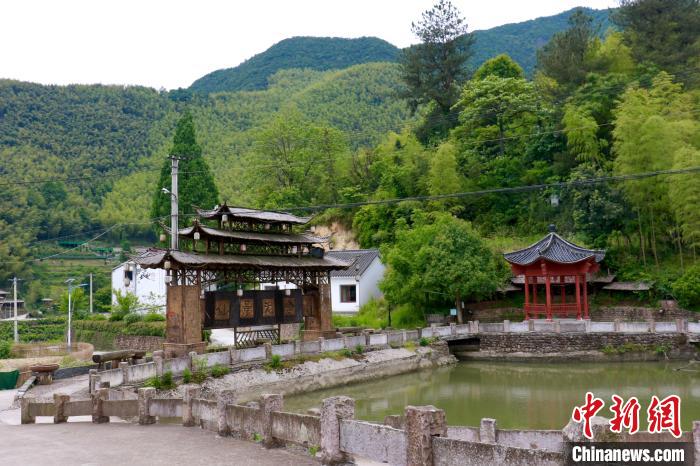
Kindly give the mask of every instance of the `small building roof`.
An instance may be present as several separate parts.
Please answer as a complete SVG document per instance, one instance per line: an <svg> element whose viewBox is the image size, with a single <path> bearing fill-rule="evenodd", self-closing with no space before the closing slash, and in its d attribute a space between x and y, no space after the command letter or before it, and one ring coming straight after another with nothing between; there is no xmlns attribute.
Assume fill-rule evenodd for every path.
<svg viewBox="0 0 700 466"><path fill-rule="evenodd" d="M265 211L254 209L238 207L230 207L225 203L213 209L196 209L198 214L201 218L208 219L221 218L225 213L232 220L261 222L264 223L279 223L296 224L300 225L308 223L312 217L299 217L290 213L274 211Z"/></svg>
<svg viewBox="0 0 700 466"><path fill-rule="evenodd" d="M328 238L320 237L305 233L297 234L289 233L238 231L222 230L206 226L196 221L192 226L179 229L179 236L188 238L193 237L194 233L198 231L203 238L207 237L211 238L231 241L264 244L283 244L287 245L300 244L319 244L328 242ZM170 229L163 225L166 232L170 233Z"/></svg>
<svg viewBox="0 0 700 466"><path fill-rule="evenodd" d="M625 282L622 281L618 282L613 282L609 284L602 287L602 289L612 291L628 291L632 292L643 291L647 291L651 289L652 285L653 284L640 281L629 281Z"/></svg>
<svg viewBox="0 0 700 466"><path fill-rule="evenodd" d="M557 263L568 264L580 262L592 258L597 262L601 262L605 255L605 251L601 250L597 250L587 249L565 240L554 231L554 227L550 225L550 233L539 241L523 249L504 254L505 259L512 264L524 266L538 261L541 259Z"/></svg>
<svg viewBox="0 0 700 466"><path fill-rule="evenodd" d="M379 250L375 249L362 249L360 250L335 250L326 252L324 256L329 257L349 263L349 267L343 270L336 270L330 273L332 277L353 277L357 274L362 275L374 260L374 259L379 257Z"/></svg>
<svg viewBox="0 0 700 466"><path fill-rule="evenodd" d="M241 254L220 255L214 254L205 254L175 250L171 251L162 249L151 249L147 253L133 258L134 262L145 268L164 268L164 261L169 259L188 268L204 268L214 270L257 269L299 269L327 271L344 269L351 264L333 257L318 257L307 255L300 257L292 255L286 256L268 256Z"/></svg>

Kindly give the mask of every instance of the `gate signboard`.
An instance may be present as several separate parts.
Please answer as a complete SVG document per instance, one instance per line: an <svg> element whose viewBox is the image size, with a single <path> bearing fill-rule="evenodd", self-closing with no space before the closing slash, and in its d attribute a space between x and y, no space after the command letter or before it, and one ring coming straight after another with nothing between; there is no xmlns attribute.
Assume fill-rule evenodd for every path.
<svg viewBox="0 0 700 466"><path fill-rule="evenodd" d="M235 292L225 291L214 291L205 293L205 317L204 328L208 329L217 328L228 328L297 323L303 321L302 313L303 297L299 289L293 290L266 290L244 291L242 296L238 296ZM291 292L288 297L286 291Z"/></svg>

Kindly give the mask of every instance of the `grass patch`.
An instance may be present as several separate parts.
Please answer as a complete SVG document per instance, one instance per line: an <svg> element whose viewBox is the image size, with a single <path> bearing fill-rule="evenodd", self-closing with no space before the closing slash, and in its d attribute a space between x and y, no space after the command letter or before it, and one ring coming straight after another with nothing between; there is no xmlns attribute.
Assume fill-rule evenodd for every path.
<svg viewBox="0 0 700 466"><path fill-rule="evenodd" d="M430 343L431 342L427 339L429 338L421 337L419 340L419 345L423 347L428 346Z"/></svg>
<svg viewBox="0 0 700 466"><path fill-rule="evenodd" d="M152 387L159 390L168 390L177 387L173 379L172 371L166 371L161 377L155 376L147 380L143 385L147 387Z"/></svg>
<svg viewBox="0 0 700 466"><path fill-rule="evenodd" d="M222 365L220 364L215 364L210 370L211 376L215 378L220 378L230 373L230 368Z"/></svg>

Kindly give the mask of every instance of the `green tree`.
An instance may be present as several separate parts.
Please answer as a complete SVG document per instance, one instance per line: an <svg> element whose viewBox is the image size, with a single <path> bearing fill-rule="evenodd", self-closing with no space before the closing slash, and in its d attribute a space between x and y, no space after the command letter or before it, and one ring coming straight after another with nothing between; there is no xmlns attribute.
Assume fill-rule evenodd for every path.
<svg viewBox="0 0 700 466"><path fill-rule="evenodd" d="M72 290L71 297L71 308L74 316L83 314L89 310L89 304L88 297L82 287L77 287ZM58 307L59 312L66 314L68 313L68 291L64 291L61 295L61 298Z"/></svg>
<svg viewBox="0 0 700 466"><path fill-rule="evenodd" d="M506 54L501 54L484 62L473 74L472 79L479 80L491 75L503 78L524 78L525 76L523 70L511 57Z"/></svg>
<svg viewBox="0 0 700 466"><path fill-rule="evenodd" d="M700 60L700 2L696 0L621 0L621 5L612 16L613 21L622 28L625 41L631 48L633 56L638 62L651 62L672 73L678 73L685 82L697 83Z"/></svg>
<svg viewBox="0 0 700 466"><path fill-rule="evenodd" d="M416 23L412 23L411 30L421 43L403 49L399 60L401 67L403 80L408 88L402 95L407 99L410 109L415 112L421 104L434 104L433 110L429 113L425 128L429 132L438 134L455 125L454 119L450 118L451 110L459 95L459 88L466 78L465 62L470 58L473 41L472 35L467 34L467 24L458 9L448 0L439 0L432 8L422 13L421 19Z"/></svg>
<svg viewBox="0 0 700 466"><path fill-rule="evenodd" d="M669 193L671 204L683 241L692 248L693 256L700 247L700 208L700 184L695 174L677 175L669 184ZM673 158L673 168L678 170L696 167L700 166L700 149L687 145L675 151ZM682 244L679 237L678 244Z"/></svg>
<svg viewBox="0 0 700 466"><path fill-rule="evenodd" d="M560 84L566 86L577 86L583 82L587 71L584 65L586 56L590 46L597 33L596 29L593 24L593 19L581 9L577 9L569 19L569 28L562 32L556 33L548 43L537 52L537 67L539 71L554 79Z"/></svg>
<svg viewBox="0 0 700 466"><path fill-rule="evenodd" d="M208 165L202 156L202 150L196 140L194 121L192 115L187 111L177 123L170 154L181 157L179 165L178 191L180 214L191 214L195 212L194 206L205 208L211 208L218 203L218 192ZM170 196L162 192L162 188L171 189L171 162L168 158L163 164L156 192L154 194L151 214L152 218L168 217L170 213ZM181 225L186 222L181 216Z"/></svg>
<svg viewBox="0 0 700 466"><path fill-rule="evenodd" d="M438 296L447 296L446 303L452 301L457 306L459 322L463 321L461 301L467 299L481 299L493 294L505 279L505 267L502 260L491 251L469 223L444 213L435 214L433 222L425 221L417 224L411 229L400 230L397 235L395 244L383 248L383 256L388 268L380 287L391 305L410 305L416 313L421 313L429 303L425 295Z"/></svg>

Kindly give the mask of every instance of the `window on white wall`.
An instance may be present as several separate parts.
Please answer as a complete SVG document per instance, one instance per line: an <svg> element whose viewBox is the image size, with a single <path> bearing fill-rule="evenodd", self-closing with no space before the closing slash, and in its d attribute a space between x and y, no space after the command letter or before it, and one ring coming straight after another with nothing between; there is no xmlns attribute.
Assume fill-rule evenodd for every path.
<svg viewBox="0 0 700 466"><path fill-rule="evenodd" d="M343 303L352 303L356 302L356 285L340 285L340 301Z"/></svg>

